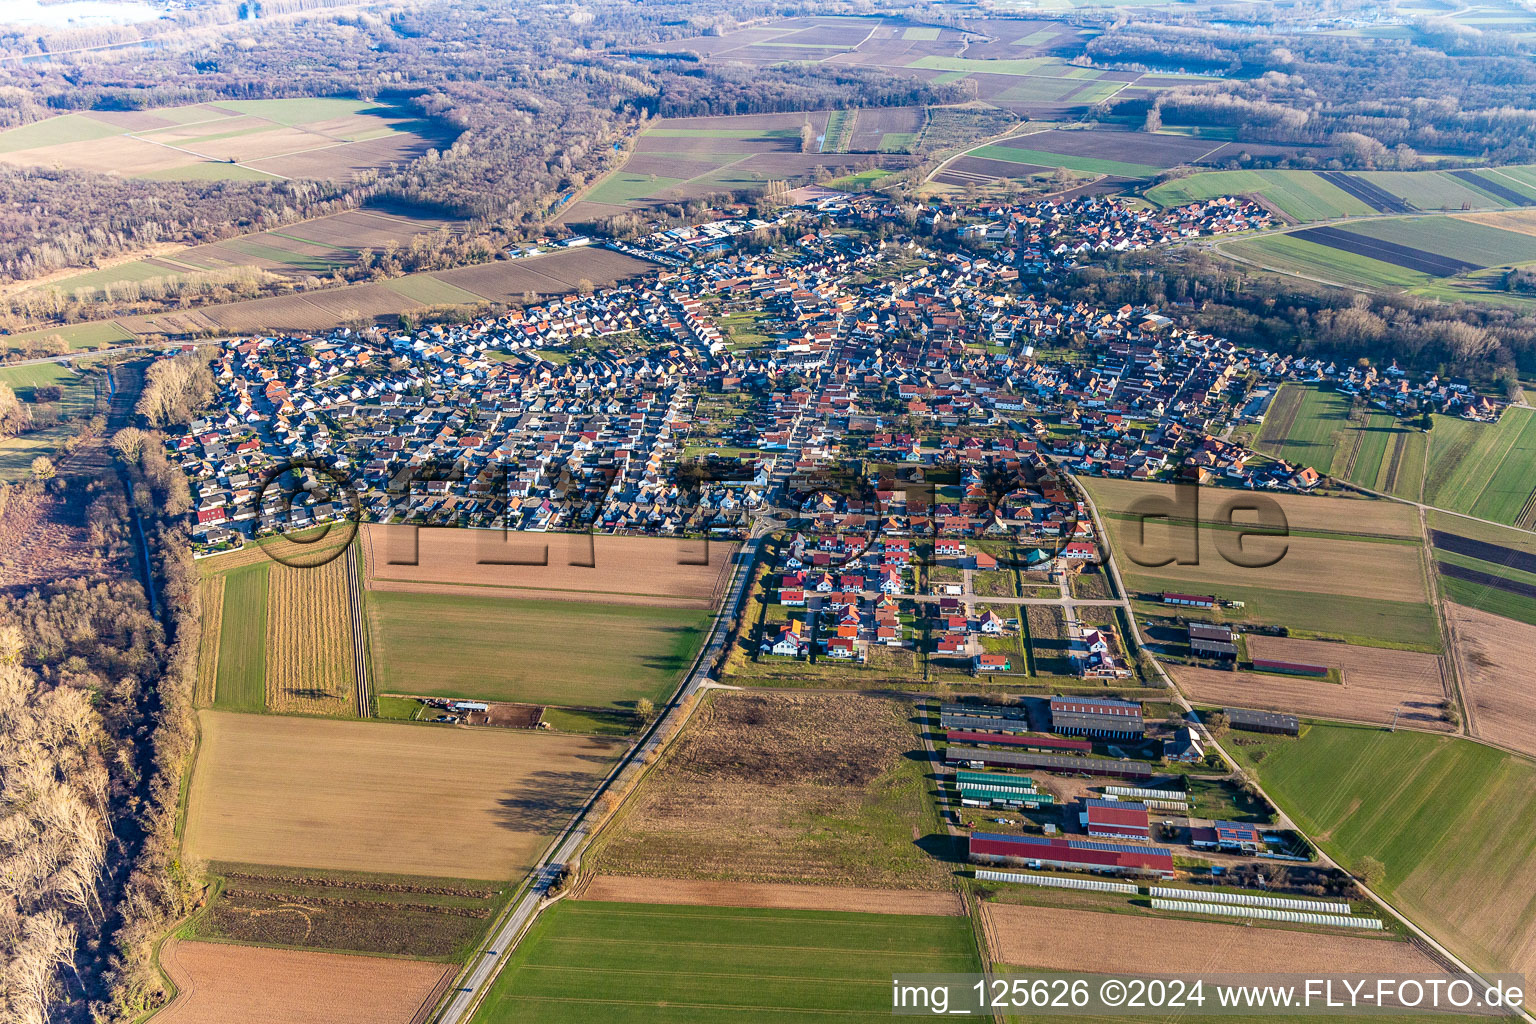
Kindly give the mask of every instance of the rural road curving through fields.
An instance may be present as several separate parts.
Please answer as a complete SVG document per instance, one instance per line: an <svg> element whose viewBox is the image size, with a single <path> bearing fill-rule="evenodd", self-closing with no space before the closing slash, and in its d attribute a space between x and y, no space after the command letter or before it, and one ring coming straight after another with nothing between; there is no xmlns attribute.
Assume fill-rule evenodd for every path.
<svg viewBox="0 0 1536 1024"><path fill-rule="evenodd" d="M434 1024L467 1024L509 955L539 911L550 886L559 875L562 866L572 860L591 836L589 815L602 795L630 781L664 745L664 737L675 736L697 702L689 700L710 681L710 676L725 647L733 624L747 593L762 536L755 533L739 548L728 593L712 624L710 634L677 692L640 742L613 769L552 844L534 870L533 880L503 913L477 951L472 962L429 1020ZM669 728L675 719L679 729Z"/></svg>

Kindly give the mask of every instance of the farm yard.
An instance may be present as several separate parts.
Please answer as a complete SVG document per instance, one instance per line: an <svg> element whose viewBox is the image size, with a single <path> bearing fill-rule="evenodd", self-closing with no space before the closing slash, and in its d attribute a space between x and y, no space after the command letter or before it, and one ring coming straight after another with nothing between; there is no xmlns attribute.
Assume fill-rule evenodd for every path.
<svg viewBox="0 0 1536 1024"><path fill-rule="evenodd" d="M154 1017L165 1024L222 1024L236 1018L244 1024L414 1024L439 995L454 969L437 963L264 948L171 939L160 951L160 964L177 987L177 997Z"/></svg>
<svg viewBox="0 0 1536 1024"><path fill-rule="evenodd" d="M1471 720L1479 738L1536 758L1536 736L1532 735L1532 723L1536 721L1536 687L1531 683L1531 665L1536 662L1536 626L1454 604L1447 604L1447 615L1456 639L1460 682L1471 709Z"/></svg>
<svg viewBox="0 0 1536 1024"><path fill-rule="evenodd" d="M382 691L400 694L592 707L631 707L642 698L661 704L687 669L704 639L710 616L708 612L679 608L519 599L497 596L369 591L365 601L375 677Z"/></svg>
<svg viewBox="0 0 1536 1024"><path fill-rule="evenodd" d="M1466 740L1360 726L1310 724L1300 738L1242 735L1228 748L1256 774L1283 810L1347 868L1358 869L1364 857L1374 857L1386 867L1382 893L1476 969L1528 973L1536 968L1536 908L1527 900L1507 898L1510 892L1528 893L1536 886L1536 766L1515 756Z"/></svg>
<svg viewBox="0 0 1536 1024"><path fill-rule="evenodd" d="M202 739L188 798L184 856L210 860L275 866L395 873L440 877L508 879L527 869L554 831L582 802L619 755L622 745L601 738L520 730L431 728L417 725L204 712L200 712Z"/></svg>
<svg viewBox="0 0 1536 1024"><path fill-rule="evenodd" d="M1310 716L1453 732L1453 726L1441 718L1441 708L1448 695L1439 658L1431 654L1248 634L1245 640L1250 657L1296 663L1323 665L1338 669L1342 683L1265 672L1233 671L1182 666L1168 666L1181 688L1194 701L1205 704L1253 708Z"/></svg>
<svg viewBox="0 0 1536 1024"><path fill-rule="evenodd" d="M1350 974L1410 975L1438 971L1437 965L1408 942L1385 938L1371 938L1177 919L1150 914L1107 913L983 901L980 907L981 927L988 940L992 959L1009 966L1080 973L1124 974L1127 950L1135 950L1135 970L1146 975L1192 976L1210 972L1215 960L1221 972L1234 974L1326 971Z"/></svg>
<svg viewBox="0 0 1536 1024"><path fill-rule="evenodd" d="M585 534L495 532L369 524L362 529L370 589L471 594L505 593L515 597L709 609L722 597L739 544L728 542Z"/></svg>
<svg viewBox="0 0 1536 1024"><path fill-rule="evenodd" d="M605 836L593 859L601 873L628 876L892 889L943 889L951 884L949 872L918 840L939 831L929 794L928 762L907 756L917 745L908 704L855 695L811 695L720 691L709 697L676 743Z"/></svg>
<svg viewBox="0 0 1536 1024"><path fill-rule="evenodd" d="M680 1020L708 1024L739 1020L778 1021L832 1013L840 1020L864 1024L890 1020L890 978L892 969L945 973L974 972L981 968L968 919L827 911L647 905L564 900L539 916L494 983L472 1020L476 1024L507 1024L535 1019L544 1024L585 1024L597 1015L634 1024L669 1024Z"/></svg>
<svg viewBox="0 0 1536 1024"><path fill-rule="evenodd" d="M119 114L91 111L59 116L0 133L0 161L23 166L55 166L157 179L188 180L226 179L239 180L303 177L340 178L421 156L430 146L444 142L441 131L402 110L357 99L232 100Z"/></svg>

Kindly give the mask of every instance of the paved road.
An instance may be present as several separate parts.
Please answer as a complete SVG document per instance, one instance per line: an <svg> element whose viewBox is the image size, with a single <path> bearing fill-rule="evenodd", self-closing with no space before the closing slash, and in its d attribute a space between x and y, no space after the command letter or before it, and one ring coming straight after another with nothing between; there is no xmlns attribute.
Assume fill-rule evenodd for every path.
<svg viewBox="0 0 1536 1024"><path fill-rule="evenodd" d="M697 705L691 698L711 683L711 675L725 648L732 626L749 589L751 570L763 537L754 534L739 550L726 598L714 620L709 638L676 694L643 739L608 776L537 865L532 883L506 910L456 988L446 998L431 1020L436 1024L467 1024L502 964L542 906L551 884L559 876L562 866L572 861L592 834L591 811L602 795L611 790L621 791L644 768L650 754L659 751Z"/></svg>
<svg viewBox="0 0 1536 1024"><path fill-rule="evenodd" d="M1152 663L1189 721L1194 725L1208 747L1221 753L1277 811L1278 823L1306 837L1316 850L1319 864L1351 874L1321 848L1317 841L1285 814L1276 800L1264 790L1259 780L1239 767L1241 763L1229 753L1219 740L1208 732L1190 703L1159 661L1154 658ZM1401 923L1416 937L1459 970L1486 983L1488 979L1474 970L1448 949L1399 911L1384 897L1356 879L1360 889ZM1078 489L1083 495L1099 537L1105 539L1106 566L1115 585L1122 594L1127 593L1095 502L1079 482ZM1128 614L1129 627L1138 646L1146 647L1134 614ZM1536 1024L1536 1018L1522 1008L1516 1015L1530 1024Z"/></svg>

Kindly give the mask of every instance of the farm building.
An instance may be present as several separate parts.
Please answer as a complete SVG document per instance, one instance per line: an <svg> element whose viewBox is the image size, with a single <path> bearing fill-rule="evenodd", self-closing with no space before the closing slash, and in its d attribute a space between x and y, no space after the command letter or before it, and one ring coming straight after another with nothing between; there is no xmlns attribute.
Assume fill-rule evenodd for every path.
<svg viewBox="0 0 1536 1024"><path fill-rule="evenodd" d="M1162 592L1162 604L1186 607L1211 608L1216 607L1217 599L1214 595L1196 595L1168 592Z"/></svg>
<svg viewBox="0 0 1536 1024"><path fill-rule="evenodd" d="M940 708L941 715L967 715L991 718L1002 718L1027 720L1029 716L1026 708L1018 705L941 703Z"/></svg>
<svg viewBox="0 0 1536 1024"><path fill-rule="evenodd" d="M1136 738L1144 734L1141 703L1099 698L1064 697L1058 696L1051 699L1052 729L1058 733L1118 738Z"/></svg>
<svg viewBox="0 0 1536 1024"><path fill-rule="evenodd" d="M1253 669L1257 671L1308 677L1326 677L1329 671L1327 666L1305 663L1291 662L1269 659L1253 659L1252 664Z"/></svg>
<svg viewBox="0 0 1536 1024"><path fill-rule="evenodd" d="M1190 845L1202 849L1217 849L1233 853L1255 853L1264 850L1264 841L1258 829L1251 825L1226 821L1215 821L1212 827L1191 829Z"/></svg>
<svg viewBox="0 0 1536 1024"><path fill-rule="evenodd" d="M1036 790L1032 779L1025 777L963 771L958 771L955 777L955 783L960 795L962 806L982 806L1003 805L1013 807L1036 807L1054 802L1053 795Z"/></svg>
<svg viewBox="0 0 1536 1024"><path fill-rule="evenodd" d="M946 732L946 740L951 743L984 744L1011 746L1041 750L1065 750L1085 754L1092 753L1092 744L1084 740L1072 740L1055 737L1028 735L1013 733L982 732L951 729Z"/></svg>
<svg viewBox="0 0 1536 1024"><path fill-rule="evenodd" d="M1200 761L1206 756L1203 744L1198 734L1187 725L1178 729L1173 739L1164 741L1163 753L1166 760L1184 763L1195 763Z"/></svg>
<svg viewBox="0 0 1536 1024"><path fill-rule="evenodd" d="M1228 661L1236 659L1238 653L1233 630L1229 626L1207 623L1193 622L1188 625L1188 640L1191 653L1196 656Z"/></svg>
<svg viewBox="0 0 1536 1024"><path fill-rule="evenodd" d="M1029 730L1029 723L1024 719L986 715L941 713L940 723L943 728L980 732L1024 732Z"/></svg>
<svg viewBox="0 0 1536 1024"><path fill-rule="evenodd" d="M1083 826L1089 835L1097 838L1150 840L1150 821L1146 805L1139 802L1102 799L1089 799L1084 801L1085 808L1080 817Z"/></svg>
<svg viewBox="0 0 1536 1024"><path fill-rule="evenodd" d="M946 763L972 766L1003 767L1040 770L1068 774L1101 775L1149 782L1155 775L1150 766L1140 762L1062 755L1032 753L1024 751L953 747L946 748Z"/></svg>
<svg viewBox="0 0 1536 1024"><path fill-rule="evenodd" d="M1111 842L1028 835L973 833L969 839L969 857L974 862L994 864L1020 864L1031 867L1051 867L1073 870L1133 875L1140 874L1174 877L1174 865L1171 851L1158 847L1136 846Z"/></svg>
<svg viewBox="0 0 1536 1024"><path fill-rule="evenodd" d="M1257 732L1272 733L1295 736L1299 734L1299 720L1296 716L1273 712L1228 708L1223 712L1232 728Z"/></svg>

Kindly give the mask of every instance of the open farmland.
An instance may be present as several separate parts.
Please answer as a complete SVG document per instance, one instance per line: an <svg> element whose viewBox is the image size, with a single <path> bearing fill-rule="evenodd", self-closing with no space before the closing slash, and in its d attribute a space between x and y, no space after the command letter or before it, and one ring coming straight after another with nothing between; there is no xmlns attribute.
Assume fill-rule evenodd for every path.
<svg viewBox="0 0 1536 1024"><path fill-rule="evenodd" d="M200 712L202 739L189 796L184 852L189 857L254 864L505 880L527 869L554 831L575 811L620 753L620 745L595 737L496 729L453 729L401 724Z"/></svg>
<svg viewBox="0 0 1536 1024"><path fill-rule="evenodd" d="M69 114L0 133L0 161L26 166L54 166L151 178L192 180L308 177L327 178L350 177L363 171L412 160L443 141L440 131L398 109L357 99L309 99L295 100L230 100L162 110L135 111L131 124L102 111Z"/></svg>
<svg viewBox="0 0 1536 1024"><path fill-rule="evenodd" d="M302 569L274 564L268 572L265 699L268 710L284 713L347 715L356 711L356 682L353 661L353 639L345 560L337 559L316 568Z"/></svg>
<svg viewBox="0 0 1536 1024"><path fill-rule="evenodd" d="M893 168L905 167L911 159L897 154L906 148L901 137L916 132L915 116L908 107L908 115L891 118L889 130L881 130L882 111L787 112L782 113L654 119L636 139L626 163L584 192L560 218L568 222L580 222L638 207L654 207L737 190L761 191L770 180L798 181L825 167L833 177L851 172L870 157L853 151L856 143L865 153L885 151L881 165ZM815 140L809 152L802 149L801 134L807 124ZM858 127L864 117L872 121L868 133Z"/></svg>
<svg viewBox="0 0 1536 1024"><path fill-rule="evenodd" d="M1512 525L1521 521L1536 485L1536 416L1530 408L1507 408L1496 424L1483 424L1452 417L1436 416L1430 438L1429 465L1424 494L1425 503Z"/></svg>
<svg viewBox="0 0 1536 1024"><path fill-rule="evenodd" d="M701 707L673 748L625 810L595 858L601 872L627 876L889 888L941 889L950 885L949 871L917 841L937 831L925 761L907 758L917 745L908 704L854 695L805 695L717 692Z"/></svg>
<svg viewBox="0 0 1536 1024"><path fill-rule="evenodd" d="M691 609L507 598L490 591L485 596L369 591L366 606L374 672L380 691L415 696L435 696L559 705L629 707L643 697L659 704L675 687L703 641L710 613Z"/></svg>
<svg viewBox="0 0 1536 1024"><path fill-rule="evenodd" d="M818 910L831 904L845 910L870 913L946 916L965 916L965 904L960 893L842 887L834 889L819 886L770 883L725 882L599 875L591 879L580 892L583 899L606 902Z"/></svg>
<svg viewBox="0 0 1536 1024"><path fill-rule="evenodd" d="M1372 536L1419 540L1422 532L1414 508L1396 502L1275 492L1264 496L1278 503L1292 532ZM1171 484L1145 483L1102 477L1081 477L1077 480L1094 498L1102 515L1126 514L1140 507L1142 502L1172 502L1179 491ZM1239 524L1253 519L1235 510L1252 498L1250 492L1218 487L1207 487L1199 489L1200 517L1203 522L1211 523L1224 520L1229 507L1234 509L1233 520ZM1180 509L1174 513L1175 518L1184 518Z"/></svg>
<svg viewBox="0 0 1536 1024"><path fill-rule="evenodd" d="M1188 697L1197 703L1278 711L1305 716L1450 731L1454 728L1440 717L1441 704L1448 698L1439 657L1429 654L1251 634L1245 638L1250 657L1329 666L1340 670L1342 685L1326 680L1265 673L1172 666L1168 668Z"/></svg>
<svg viewBox="0 0 1536 1024"><path fill-rule="evenodd" d="M1200 975L1216 969L1231 974L1324 971L1348 974L1420 974L1439 971L1437 965L1407 942L1386 938L1336 935L1224 923L1182 920L1148 914L1118 914L988 902L981 904L982 926L995 961L1018 967L1091 973L1124 974L1127 950L1135 950L1135 970L1144 975Z"/></svg>
<svg viewBox="0 0 1536 1024"><path fill-rule="evenodd" d="M165 1024L222 1024L237 1019L243 1024L417 1024L431 1008L454 969L437 963L302 951L270 949L172 939L160 950L160 963L178 989L176 999L154 1017Z"/></svg>
<svg viewBox="0 0 1536 1024"><path fill-rule="evenodd" d="M1380 891L1409 916L1478 970L1536 972L1536 905L1508 894L1536 892L1536 766L1512 755L1469 741L1415 732L1356 726L1313 724L1299 738L1244 735L1228 747L1255 772L1283 810L1347 868L1358 870L1364 857L1377 858L1386 868Z"/></svg>
<svg viewBox="0 0 1536 1024"><path fill-rule="evenodd" d="M377 954L454 962L466 959L510 894L510 884L469 880L279 868L215 862L208 867L218 883L206 906L183 929L183 937L258 945Z"/></svg>
<svg viewBox="0 0 1536 1024"><path fill-rule="evenodd" d="M1531 667L1536 661L1536 626L1454 604L1447 604L1447 615L1456 640L1460 682L1472 710L1471 719L1479 738L1536 757L1536 738L1531 727L1536 721L1536 684L1532 683Z"/></svg>
<svg viewBox="0 0 1536 1024"><path fill-rule="evenodd" d="M208 652L217 658L213 671L215 679L213 706L232 711L261 711L265 706L266 650L270 564L263 561L230 572L224 577L223 600L217 627L217 648L209 645ZM204 629L208 630L215 624L205 622Z"/></svg>
<svg viewBox="0 0 1536 1024"><path fill-rule="evenodd" d="M1356 409L1348 396L1330 389L1285 383L1276 394L1265 417L1256 446L1266 454L1311 467L1326 475L1417 501L1422 489L1427 439L1423 431L1406 425L1390 414L1363 406Z"/></svg>
<svg viewBox="0 0 1536 1024"><path fill-rule="evenodd" d="M723 595L739 545L727 542L586 534L529 533L368 525L362 530L371 589L490 595L505 590L506 596L711 609Z"/></svg>
<svg viewBox="0 0 1536 1024"><path fill-rule="evenodd" d="M1165 207L1230 195L1248 195L1262 200L1296 221L1302 222L1368 215L1373 212L1371 207L1313 172L1286 170L1240 170L1202 172L1160 184L1148 191L1147 198Z"/></svg>
<svg viewBox="0 0 1536 1024"><path fill-rule="evenodd" d="M890 1019L890 980L893 969L920 972L976 972L981 966L967 919L799 910L646 905L565 900L539 916L513 954L472 1019L475 1024L506 1024L534 1020L547 1024L584 1024L598 1018L636 1024L723 1024L728 1021L786 1021L828 1016L855 1024L873 1024Z"/></svg>

